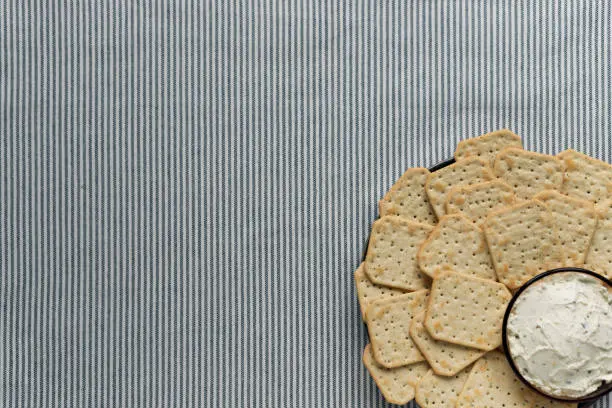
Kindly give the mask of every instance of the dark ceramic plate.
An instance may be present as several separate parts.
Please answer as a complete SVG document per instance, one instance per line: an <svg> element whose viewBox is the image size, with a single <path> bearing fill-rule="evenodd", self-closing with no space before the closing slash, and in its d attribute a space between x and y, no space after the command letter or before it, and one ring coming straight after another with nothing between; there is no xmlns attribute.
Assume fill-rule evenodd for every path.
<svg viewBox="0 0 612 408"><path fill-rule="evenodd" d="M604 395L611 390L609 384L607 390L600 390L596 391L597 395L593 395L589 396L588 400L579 403L578 408L586 408L592 406L600 396ZM434 172L452 164L455 162L455 158L451 158L435 165L429 168L430 172ZM365 261L369 240L369 236L365 243L363 252L362 261ZM517 371L513 363L511 363L511 367L523 382L527 381L517 372ZM507 350L506 344L505 331L505 325L506 319L505 317L503 326L504 332L504 350ZM550 271L533 278L532 280L538 279L545 276L550 273L555 271ZM512 304L513 304L516 294L508 308L509 311ZM580 269L578 268L561 268L564 269ZM518 294L523 290L521 289L516 293ZM507 357L508 359L508 353L505 351ZM529 383L528 385L533 388ZM525 285L524 287L530 282Z"/></svg>
<svg viewBox="0 0 612 408"><path fill-rule="evenodd" d="M429 168L429 172L434 172L452 164L455 163L455 159L451 157L451 159L446 160L435 165ZM369 236L368 234L368 239L366 240L362 257L362 262L366 260L365 259L369 242Z"/></svg>

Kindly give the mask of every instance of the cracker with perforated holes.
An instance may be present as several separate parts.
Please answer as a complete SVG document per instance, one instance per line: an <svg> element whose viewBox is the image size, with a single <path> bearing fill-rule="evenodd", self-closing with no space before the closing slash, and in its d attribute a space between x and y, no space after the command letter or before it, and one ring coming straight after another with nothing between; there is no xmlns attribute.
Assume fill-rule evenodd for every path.
<svg viewBox="0 0 612 408"><path fill-rule="evenodd" d="M376 299L388 298L405 293L403 290L386 287L374 284L370 280L365 272L365 263L361 263L354 273L354 276L362 317L365 321L365 313L370 302Z"/></svg>
<svg viewBox="0 0 612 408"><path fill-rule="evenodd" d="M374 222L371 233L366 258L366 272L371 281L377 284L408 290L417 290L429 287L429 280L419 269L416 257L419 247L433 229L430 225L418 223L395 216L385 216Z"/></svg>
<svg viewBox="0 0 612 408"><path fill-rule="evenodd" d="M560 191L565 194L579 198L591 201L597 204L607 199L612 196L612 165L571 149L567 149L557 155L565 163L565 176L563 184Z"/></svg>
<svg viewBox="0 0 612 408"><path fill-rule="evenodd" d="M471 364L484 354L485 351L437 340L433 338L424 327L425 311L414 316L410 328L410 334L413 340L435 373L442 376L453 376Z"/></svg>
<svg viewBox="0 0 612 408"><path fill-rule="evenodd" d="M561 266L580 266L584 264L585 259L597 222L597 216L594 205L589 201L575 198L565 195L553 190L548 190L537 194L534 198L545 203L551 211L556 228L557 236L557 244L559 248Z"/></svg>
<svg viewBox="0 0 612 408"><path fill-rule="evenodd" d="M550 210L545 204L537 200L530 200L492 213L487 218L483 226L489 249L497 275L499 281L512 289L517 288L537 274L560 265L560 254L555 223Z"/></svg>
<svg viewBox="0 0 612 408"><path fill-rule="evenodd" d="M554 156L539 153L515 148L509 148L502 151L496 156L495 163L493 168L495 175L503 180L513 188L518 199L528 200L541 191L552 189L556 190L560 189L564 178L564 166L563 161Z"/></svg>
<svg viewBox="0 0 612 408"><path fill-rule="evenodd" d="M504 355L498 351L491 351L475 363L457 400L456 408L491 408L496 407L519 408L531 408L533 403L529 396L528 388L516 376L509 365Z"/></svg>
<svg viewBox="0 0 612 408"><path fill-rule="evenodd" d="M488 249L483 232L462 214L453 214L442 217L437 225L420 248L417 255L419 266L424 273L433 278L439 273L447 270L492 280L496 280L496 275Z"/></svg>
<svg viewBox="0 0 612 408"><path fill-rule="evenodd" d="M612 280L612 198L597 205L596 208L599 218L597 224L586 258L585 267L603 275Z"/></svg>
<svg viewBox="0 0 612 408"><path fill-rule="evenodd" d="M425 189L430 202L435 213L438 218L442 217L445 213L445 205L447 196L451 189L460 186L471 185L491 180L495 177L487 161L474 157L460 161L431 173L427 178Z"/></svg>
<svg viewBox="0 0 612 408"><path fill-rule="evenodd" d="M480 227L486 218L489 212L515 204L516 199L513 189L507 184L499 180L495 180L487 182L467 186L453 188L449 193L446 203L446 210L448 214L462 213Z"/></svg>
<svg viewBox="0 0 612 408"><path fill-rule="evenodd" d="M501 345L502 339L501 333L503 316L507 305L511 298L511 294L503 284L489 280L469 276L451 272L443 272L434 279L427 307L427 311L424 325L431 336L435 339L487 351L494 349Z"/></svg>
<svg viewBox="0 0 612 408"><path fill-rule="evenodd" d="M419 381L429 370L427 363L421 362L396 368L386 368L377 363L374 358L371 349L371 345L367 344L364 350L362 360L387 402L394 404L402 405L407 403L413 399L415 395L415 388Z"/></svg>
<svg viewBox="0 0 612 408"><path fill-rule="evenodd" d="M436 224L437 219L430 204L425 191L425 183L427 178L430 173L428 169L424 168L411 168L406 171L393 185L383 198L379 202L379 213L381 217L388 215L397 215L413 221L434 225Z"/></svg>
<svg viewBox="0 0 612 408"><path fill-rule="evenodd" d="M429 292L428 290L422 290L385 299L381 299L371 302L366 312L366 321L373 352L376 361L384 367L392 368L423 361L424 357L414 343L409 334L409 328L414 315L424 310Z"/></svg>
<svg viewBox="0 0 612 408"><path fill-rule="evenodd" d="M415 399L421 408L454 408L457 399L469 375L471 366L454 375L447 377L437 375L431 370L424 376L421 379L417 385L416 390Z"/></svg>
<svg viewBox="0 0 612 408"><path fill-rule="evenodd" d="M480 136L464 140L458 143L454 156L456 160L460 160L468 158L477 157L481 158L489 162L492 168L494 159L497 153L506 148L513 147L522 148L522 142L520 137L507 129L501 129Z"/></svg>
<svg viewBox="0 0 612 408"><path fill-rule="evenodd" d="M575 403L563 402L550 399L530 390L527 390L530 392L529 399L534 402L533 408L577 408L578 404Z"/></svg>

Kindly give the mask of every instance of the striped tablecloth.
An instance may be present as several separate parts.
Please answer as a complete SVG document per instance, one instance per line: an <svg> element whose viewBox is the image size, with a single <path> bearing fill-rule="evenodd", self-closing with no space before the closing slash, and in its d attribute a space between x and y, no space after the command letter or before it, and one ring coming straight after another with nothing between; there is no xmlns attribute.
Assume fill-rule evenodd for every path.
<svg viewBox="0 0 612 408"><path fill-rule="evenodd" d="M552 154L569 147L612 162L611 4L605 1L417 1L213 0L177 2L84 0L65 2L0 0L0 407L358 407L386 405L359 360L368 336L360 318L352 277L377 211L376 201L407 167L430 165L450 157L458 140L505 126L521 134L528 149ZM597 407L609 407L609 397Z"/></svg>

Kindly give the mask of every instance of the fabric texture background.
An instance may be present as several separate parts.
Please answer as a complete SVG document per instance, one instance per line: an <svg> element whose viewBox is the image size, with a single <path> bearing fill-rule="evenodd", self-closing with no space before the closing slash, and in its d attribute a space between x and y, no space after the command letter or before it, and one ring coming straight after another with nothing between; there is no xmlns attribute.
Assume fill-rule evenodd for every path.
<svg viewBox="0 0 612 408"><path fill-rule="evenodd" d="M361 259L378 200L407 167L431 165L451 156L457 141L505 126L523 136L526 148L552 154L570 147L610 162L612 158L611 4L606 1L322 1L318 0L118 1L20 1L0 0L0 407L380 407L386 405L360 361L368 336L361 321L352 276ZM609 408L609 397L595 406Z"/></svg>

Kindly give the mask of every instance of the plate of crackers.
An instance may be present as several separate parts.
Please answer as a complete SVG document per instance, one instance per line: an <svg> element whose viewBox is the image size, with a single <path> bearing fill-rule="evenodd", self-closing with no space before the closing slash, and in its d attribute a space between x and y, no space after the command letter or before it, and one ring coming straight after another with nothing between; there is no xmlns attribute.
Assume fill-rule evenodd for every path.
<svg viewBox="0 0 612 408"><path fill-rule="evenodd" d="M379 202L379 217L372 226L363 261L354 274L362 317L368 329L369 343L364 347L362 360L386 401L400 406L414 400L421 408L508 407L542 408L547 407L578 407L577 403L558 401L536 392L524 383L512 370L502 348L502 321L513 294L533 278L554 268L581 267L612 279L612 165L570 149L553 156L525 150L520 137L509 130L504 129L459 142L453 159L432 168L410 168L400 177Z"/></svg>

